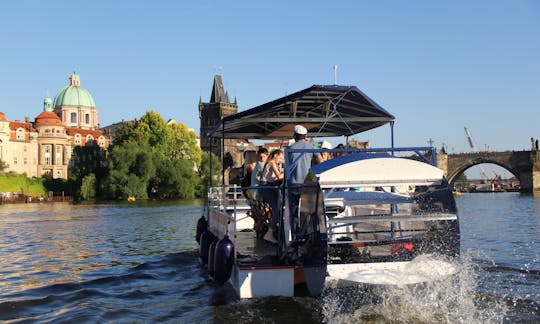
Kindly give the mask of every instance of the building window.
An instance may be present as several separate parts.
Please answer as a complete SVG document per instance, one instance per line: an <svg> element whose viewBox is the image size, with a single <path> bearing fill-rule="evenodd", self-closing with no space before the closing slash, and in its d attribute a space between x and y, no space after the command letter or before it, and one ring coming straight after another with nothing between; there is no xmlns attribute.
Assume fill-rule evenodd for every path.
<svg viewBox="0 0 540 324"><path fill-rule="evenodd" d="M24 157L23 164L26 165L27 165L27 159L28 158Z"/></svg>
<svg viewBox="0 0 540 324"><path fill-rule="evenodd" d="M57 170L57 177L62 177L62 171L61 170Z"/></svg>
<svg viewBox="0 0 540 324"><path fill-rule="evenodd" d="M51 163L50 155L50 151L51 149L49 145L47 145L43 148L45 148L45 152L44 156L45 160L45 165L50 165Z"/></svg>
<svg viewBox="0 0 540 324"><path fill-rule="evenodd" d="M89 114L85 114L85 123L88 124L90 123L90 115Z"/></svg>
<svg viewBox="0 0 540 324"><path fill-rule="evenodd" d="M58 146L56 148L56 155L55 153L56 161L56 165L60 165L62 164L61 161L61 148L62 147Z"/></svg>
<svg viewBox="0 0 540 324"><path fill-rule="evenodd" d="M77 123L77 114L74 112L72 112L70 116L71 116L71 123Z"/></svg>
<svg viewBox="0 0 540 324"><path fill-rule="evenodd" d="M27 147L25 144L23 147L23 151L26 152L27 152Z"/></svg>
<svg viewBox="0 0 540 324"><path fill-rule="evenodd" d="M20 141L24 140L24 131L20 130L18 130L17 133L16 137L18 141Z"/></svg>
<svg viewBox="0 0 540 324"><path fill-rule="evenodd" d="M13 160L15 165L16 163L17 165L18 161L17 156L16 158L15 156Z"/></svg>

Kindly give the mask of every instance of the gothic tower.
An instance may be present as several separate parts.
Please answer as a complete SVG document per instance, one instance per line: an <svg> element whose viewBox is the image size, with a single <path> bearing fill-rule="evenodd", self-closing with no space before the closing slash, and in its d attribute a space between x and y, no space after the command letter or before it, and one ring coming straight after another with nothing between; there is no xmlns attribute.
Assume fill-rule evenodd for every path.
<svg viewBox="0 0 540 324"><path fill-rule="evenodd" d="M229 157L233 157L237 155L238 151L235 140L225 140L225 151L222 157L222 146L221 139L217 138L210 138L206 135L225 117L237 113L238 107L235 99L234 103L230 102L228 94L224 89L221 75L215 74L214 79L210 102L206 103L202 103L202 98L200 98L199 103L200 129L200 137L201 149L205 151L211 151L223 161L224 168L238 164L234 161L230 161Z"/></svg>

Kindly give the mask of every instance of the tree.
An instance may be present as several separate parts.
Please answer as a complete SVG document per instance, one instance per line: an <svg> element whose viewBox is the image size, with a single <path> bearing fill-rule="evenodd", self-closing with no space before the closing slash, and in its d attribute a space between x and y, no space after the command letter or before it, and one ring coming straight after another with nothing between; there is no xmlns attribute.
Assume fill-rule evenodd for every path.
<svg viewBox="0 0 540 324"><path fill-rule="evenodd" d="M114 139L114 145L120 145L128 141L133 141L141 145L148 145L156 154L165 159L187 159L193 161L195 167L201 160L200 156L201 152L197 144L195 133L189 130L185 125L180 123L168 125L159 114L153 111L148 111L137 121L125 123L119 130Z"/></svg>
<svg viewBox="0 0 540 324"><path fill-rule="evenodd" d="M196 135L193 131L189 130L187 126L181 123L169 125L171 133L171 143L169 155L172 159L187 159L193 162L193 165L196 166L200 165L201 161L201 150L197 143Z"/></svg>
<svg viewBox="0 0 540 324"><path fill-rule="evenodd" d="M196 188L199 188L200 179L194 171L193 164L188 160L165 160L158 166L155 179L152 181L152 186L151 195L161 199L171 199L175 198L186 199L193 199L196 195Z"/></svg>
<svg viewBox="0 0 540 324"><path fill-rule="evenodd" d="M111 198L126 198L131 195L140 198L150 197L163 199L178 198L191 198L200 193L201 180L196 171L201 163L201 151L197 144L195 133L191 131L183 124L174 124L168 125L159 114L153 111L148 111L138 121L128 122L121 127L115 137L109 158L107 173L101 187L105 196Z"/></svg>
<svg viewBox="0 0 540 324"><path fill-rule="evenodd" d="M0 160L0 173L2 173L8 166L3 160Z"/></svg>
<svg viewBox="0 0 540 324"><path fill-rule="evenodd" d="M80 189L80 197L84 200L90 200L95 198L96 194L96 177L94 173L87 175L82 179L82 183Z"/></svg>
<svg viewBox="0 0 540 324"><path fill-rule="evenodd" d="M202 160L201 165L199 169L199 173L201 180L200 185L198 189L197 196L202 197L206 197L206 194L211 184L214 185L221 183L222 179L222 166L220 161L218 157L213 153L204 151L202 154Z"/></svg>
<svg viewBox="0 0 540 324"><path fill-rule="evenodd" d="M146 145L141 146L137 143L133 141L128 141L119 146L115 146L109 156L108 171L103 182L102 191L106 197L116 199L124 199L131 196L139 198L147 198L147 191L149 182L155 175L156 169L153 155L150 149Z"/></svg>

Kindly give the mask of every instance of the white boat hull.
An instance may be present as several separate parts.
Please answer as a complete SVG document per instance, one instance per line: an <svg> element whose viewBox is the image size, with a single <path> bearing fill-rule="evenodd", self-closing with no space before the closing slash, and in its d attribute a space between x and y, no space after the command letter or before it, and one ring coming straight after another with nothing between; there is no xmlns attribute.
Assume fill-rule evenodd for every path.
<svg viewBox="0 0 540 324"><path fill-rule="evenodd" d="M230 281L239 298L245 299L272 296L283 296L290 297L294 296L294 267L287 267L251 268L247 267L243 268L235 266Z"/></svg>

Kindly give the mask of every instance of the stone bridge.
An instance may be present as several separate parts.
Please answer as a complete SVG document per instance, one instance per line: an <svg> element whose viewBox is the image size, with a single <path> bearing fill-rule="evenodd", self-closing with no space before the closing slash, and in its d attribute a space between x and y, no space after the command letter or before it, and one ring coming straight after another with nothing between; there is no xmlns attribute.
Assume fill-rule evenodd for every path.
<svg viewBox="0 0 540 324"><path fill-rule="evenodd" d="M438 167L442 169L449 182L453 184L457 176L469 168L476 165L484 163L492 163L500 166L506 169L514 175L521 182L521 190L525 192L531 192L540 193L540 151L535 150L531 151L516 151L494 152L460 153L462 154L448 154L438 153L437 157Z"/></svg>

